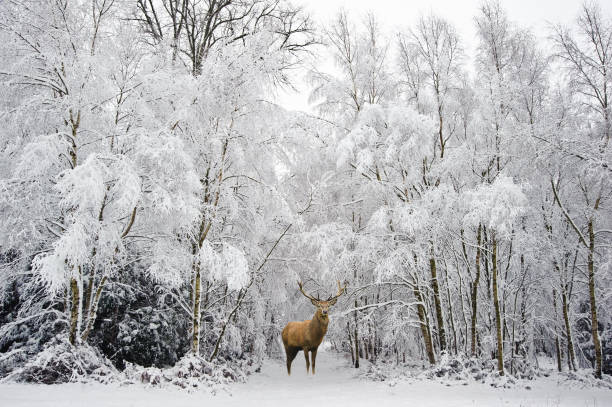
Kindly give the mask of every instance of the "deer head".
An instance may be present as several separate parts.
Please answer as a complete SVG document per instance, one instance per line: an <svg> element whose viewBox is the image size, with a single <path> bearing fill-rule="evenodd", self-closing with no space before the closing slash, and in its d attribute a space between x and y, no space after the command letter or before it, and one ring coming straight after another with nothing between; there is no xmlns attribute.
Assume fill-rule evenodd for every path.
<svg viewBox="0 0 612 407"><path fill-rule="evenodd" d="M303 289L303 285L301 281L298 281L299 290L306 298L310 299L312 304L317 308L317 317L325 321L327 320L330 307L336 304L338 298L344 293L346 289L346 283L344 287L341 287L340 281L337 281L338 288L338 292L335 296L331 296L326 300L322 300L306 293Z"/></svg>

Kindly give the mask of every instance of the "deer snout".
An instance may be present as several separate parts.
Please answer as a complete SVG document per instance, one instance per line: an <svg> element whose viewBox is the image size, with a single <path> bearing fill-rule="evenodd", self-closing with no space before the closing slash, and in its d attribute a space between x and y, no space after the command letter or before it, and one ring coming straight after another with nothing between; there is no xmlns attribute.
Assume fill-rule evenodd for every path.
<svg viewBox="0 0 612 407"><path fill-rule="evenodd" d="M322 311L322 315L327 315L328 314L328 310L322 310L321 313Z"/></svg>

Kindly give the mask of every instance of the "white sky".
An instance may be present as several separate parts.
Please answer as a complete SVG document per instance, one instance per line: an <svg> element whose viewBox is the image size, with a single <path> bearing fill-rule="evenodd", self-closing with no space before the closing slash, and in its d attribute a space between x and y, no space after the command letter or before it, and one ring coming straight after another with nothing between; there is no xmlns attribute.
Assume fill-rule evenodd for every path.
<svg viewBox="0 0 612 407"><path fill-rule="evenodd" d="M476 38L476 31L474 23L474 17L481 2L481 0L292 0L295 5L303 5L317 23L322 24L329 22L338 11L343 7L353 19L358 19L371 10L379 19L386 31L393 33L403 27L410 27L420 15L432 12L445 18L454 24L462 39L463 46L468 57L473 57ZM521 27L530 28L543 40L548 31L549 23L571 23L578 14L582 0L502 0L502 4L506 10L511 21L518 23ZM308 87L298 79L295 84L299 92L283 91L278 94L277 102L289 109L308 110ZM612 18L612 1L600 1L599 2L605 14ZM320 63L327 64L328 60Z"/></svg>

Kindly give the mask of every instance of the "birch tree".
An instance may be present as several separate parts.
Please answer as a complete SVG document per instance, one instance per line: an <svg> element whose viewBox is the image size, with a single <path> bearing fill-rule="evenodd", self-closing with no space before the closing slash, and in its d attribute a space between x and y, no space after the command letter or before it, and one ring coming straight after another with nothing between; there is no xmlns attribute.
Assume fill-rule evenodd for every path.
<svg viewBox="0 0 612 407"><path fill-rule="evenodd" d="M571 190L580 191L578 195L573 195L572 204L580 199L580 205L572 209L560 191L562 179L558 177L551 178L551 186L556 202L574 231L582 247L586 251L592 340L594 345L595 377L602 378L602 352L599 334L596 284L597 264L600 252L598 240L607 238L609 234L597 228L609 226L605 220L610 218L603 213L610 195L609 174L610 149L609 142L611 133L610 114L610 72L612 57L612 26L609 19L603 15L598 5L594 3L584 3L576 22L576 32L561 26L556 26L554 30L554 41L557 47L557 56L566 70L575 99L586 122L583 126L579 123L575 133L561 141L561 148L567 151L576 169L575 176L568 178L565 188L571 195ZM578 211L582 216L577 216L573 211Z"/></svg>

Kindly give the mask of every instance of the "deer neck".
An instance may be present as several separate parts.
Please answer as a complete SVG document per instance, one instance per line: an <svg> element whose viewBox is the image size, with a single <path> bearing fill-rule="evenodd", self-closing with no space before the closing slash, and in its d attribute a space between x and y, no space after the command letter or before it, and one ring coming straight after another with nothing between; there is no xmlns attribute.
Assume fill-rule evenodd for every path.
<svg viewBox="0 0 612 407"><path fill-rule="evenodd" d="M320 311L321 310L317 310L310 323L311 330L318 333L322 336L326 333L329 321L329 316L324 317Z"/></svg>

